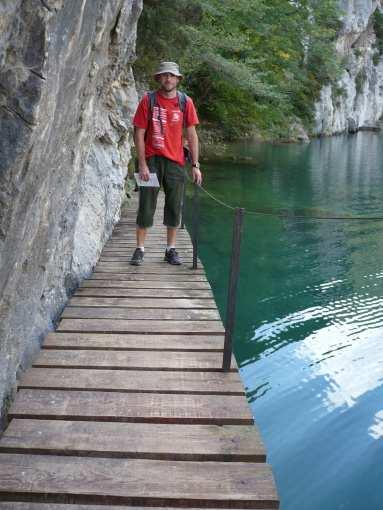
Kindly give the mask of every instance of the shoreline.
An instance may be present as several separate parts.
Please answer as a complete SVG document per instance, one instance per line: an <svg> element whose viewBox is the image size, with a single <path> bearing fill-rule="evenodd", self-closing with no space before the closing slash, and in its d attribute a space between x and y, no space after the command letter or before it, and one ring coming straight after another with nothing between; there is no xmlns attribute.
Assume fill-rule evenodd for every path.
<svg viewBox="0 0 383 510"><path fill-rule="evenodd" d="M201 154L200 158L202 162L209 162L226 160L236 163L254 163L253 158L247 157L240 157L236 155L230 154L229 149L233 144L242 143L263 144L279 145L296 144L308 144L317 139L343 136L347 135L351 136L356 135L360 132L372 132L378 134L382 132L382 127L378 126L362 126L354 131L343 131L330 134L323 133L317 134L308 134L306 139L289 138L289 139L284 138L276 139L257 136L248 136L241 138L237 138L230 140L225 139L219 130L211 129L204 129L202 125L199 132Z"/></svg>

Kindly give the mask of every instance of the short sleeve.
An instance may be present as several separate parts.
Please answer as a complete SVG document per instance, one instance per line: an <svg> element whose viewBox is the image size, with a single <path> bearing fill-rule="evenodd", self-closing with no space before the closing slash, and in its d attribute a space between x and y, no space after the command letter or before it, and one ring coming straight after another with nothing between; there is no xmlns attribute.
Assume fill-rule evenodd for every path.
<svg viewBox="0 0 383 510"><path fill-rule="evenodd" d="M199 120L198 117L193 101L189 96L186 103L185 114L185 123L186 127L188 127L199 124Z"/></svg>
<svg viewBox="0 0 383 510"><path fill-rule="evenodd" d="M133 125L138 128L146 129L148 126L149 119L148 118L148 97L145 93L145 95L141 100L138 106L135 114L133 120Z"/></svg>

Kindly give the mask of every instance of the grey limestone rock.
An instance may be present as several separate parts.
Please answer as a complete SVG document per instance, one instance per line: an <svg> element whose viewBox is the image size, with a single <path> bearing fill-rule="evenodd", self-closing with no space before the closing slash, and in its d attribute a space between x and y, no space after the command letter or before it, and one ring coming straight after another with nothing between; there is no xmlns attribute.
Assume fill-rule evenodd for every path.
<svg viewBox="0 0 383 510"><path fill-rule="evenodd" d="M364 128L377 128L383 113L383 61L376 44L376 36L374 29L373 16L376 10L383 8L383 0L340 0L340 5L342 12L342 27L337 42L337 52L346 63L346 68L336 86L326 85L321 91L320 99L315 106L315 123L314 134L321 134L330 135L345 132L353 133Z"/></svg>
<svg viewBox="0 0 383 510"><path fill-rule="evenodd" d="M103 246L119 216L131 144L131 117L138 101L131 66L135 56L136 23L142 8L142 0L1 0L0 5L0 404L6 402L14 391L17 374L27 366L39 348L42 338L54 325L73 288L92 270Z"/></svg>

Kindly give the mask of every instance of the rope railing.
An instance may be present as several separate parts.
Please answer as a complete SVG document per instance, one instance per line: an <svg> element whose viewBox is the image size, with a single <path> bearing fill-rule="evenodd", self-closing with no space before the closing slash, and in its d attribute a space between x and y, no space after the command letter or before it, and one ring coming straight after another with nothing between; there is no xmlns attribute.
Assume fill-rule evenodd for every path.
<svg viewBox="0 0 383 510"><path fill-rule="evenodd" d="M314 214L306 210L296 211L285 209L272 210L271 208L262 208L251 210L229 204L212 193L203 186L195 184L187 175L188 181L193 185L192 214L193 269L197 269L199 214L199 195L198 191L200 190L213 201L223 207L234 212L234 216L232 244L226 312L224 349L222 367L223 371L229 371L231 364L234 328L235 326L235 313L237 297L237 291L239 275L240 259L241 239L244 215L277 217L283 219L343 221L382 221L383 217L379 216L361 216L326 214ZM181 226L184 229L184 208L183 210ZM184 207L185 203L186 194L184 194Z"/></svg>

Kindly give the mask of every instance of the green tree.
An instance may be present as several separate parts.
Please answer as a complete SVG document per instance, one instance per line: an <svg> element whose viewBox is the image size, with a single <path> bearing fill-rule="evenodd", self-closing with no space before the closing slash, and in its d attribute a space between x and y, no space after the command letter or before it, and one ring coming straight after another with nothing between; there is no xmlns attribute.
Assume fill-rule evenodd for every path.
<svg viewBox="0 0 383 510"><path fill-rule="evenodd" d="M335 82L340 72L341 66L337 58L334 43L339 26L339 14L336 0L197 0L171 2L167 0L146 0L139 25L136 70L139 75L151 74L158 60L162 59L179 61L187 77L183 85L194 97L203 120L219 128L228 138L239 137L251 132L254 127L269 138L287 138L293 120L300 119L309 129L313 118L313 105L323 84Z"/></svg>

